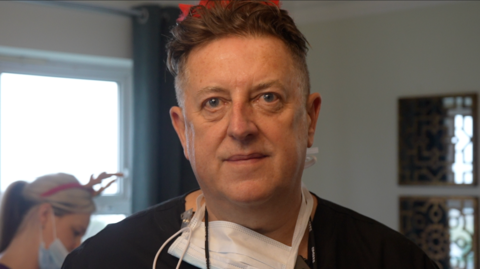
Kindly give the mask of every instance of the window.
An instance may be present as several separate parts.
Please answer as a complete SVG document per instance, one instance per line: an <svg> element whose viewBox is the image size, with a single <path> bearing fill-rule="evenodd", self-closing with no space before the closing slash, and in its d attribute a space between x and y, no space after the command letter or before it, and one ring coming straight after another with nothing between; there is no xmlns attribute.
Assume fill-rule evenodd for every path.
<svg viewBox="0 0 480 269"><path fill-rule="evenodd" d="M21 74L3 73L0 77L0 164L1 192L5 190L10 183L19 180L32 180L41 175L66 171L76 176L83 184L87 184L90 174L94 171L118 171L118 86L116 82L26 75ZM119 193L118 184L114 183L110 188L106 189L105 194L115 194Z"/></svg>
<svg viewBox="0 0 480 269"><path fill-rule="evenodd" d="M131 118L130 114L131 64L127 61L96 61L92 64L83 58L81 62L77 60L52 58L42 59L16 56L2 57L0 49L0 193L4 192L8 185L16 180L33 181L36 177L51 173L64 172L74 175L83 183L88 182L91 174L97 174L104 171L111 172L123 171L127 176L120 179L104 192L102 196L96 198L97 211L92 218L87 237L101 230L106 224L119 221L130 213L130 180L128 175L129 163Z"/></svg>
<svg viewBox="0 0 480 269"><path fill-rule="evenodd" d="M445 186L470 187L477 184L476 167L476 139L477 93L470 94L456 94L403 98L399 99L399 115L398 136L399 140L398 155L399 181L400 185ZM478 198L473 196L438 196L438 188L434 196L400 196L400 231L421 248L435 261L440 268L478 268Z"/></svg>
<svg viewBox="0 0 480 269"><path fill-rule="evenodd" d="M476 268L478 239L476 224L478 221L478 199L474 197L433 197L405 196L400 198L400 231L421 248L431 258L436 261L440 268L450 268L454 269L459 268L471 269Z"/></svg>
<svg viewBox="0 0 480 269"><path fill-rule="evenodd" d="M399 149L398 154L399 166L399 184L407 185L476 185L475 157L476 123L477 99L477 94L454 94L442 96L399 98L399 120L398 124L399 136Z"/></svg>

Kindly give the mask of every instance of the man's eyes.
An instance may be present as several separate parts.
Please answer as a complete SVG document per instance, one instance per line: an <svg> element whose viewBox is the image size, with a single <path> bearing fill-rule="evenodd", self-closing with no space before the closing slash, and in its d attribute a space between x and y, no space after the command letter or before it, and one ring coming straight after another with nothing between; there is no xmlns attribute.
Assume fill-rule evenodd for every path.
<svg viewBox="0 0 480 269"><path fill-rule="evenodd" d="M211 108L216 108L220 105L220 101L221 102L219 98L211 98L206 101L206 106L210 107Z"/></svg>
<svg viewBox="0 0 480 269"><path fill-rule="evenodd" d="M261 97L265 102L270 103L275 101L279 98L273 93L266 93L261 96Z"/></svg>
<svg viewBox="0 0 480 269"><path fill-rule="evenodd" d="M203 102L203 107L207 109L216 109L221 107L225 101L218 97L213 97L208 99ZM270 92L266 93L262 93L259 97L258 95L254 100L264 102L268 104L270 103L274 103L280 99L278 95L274 93Z"/></svg>

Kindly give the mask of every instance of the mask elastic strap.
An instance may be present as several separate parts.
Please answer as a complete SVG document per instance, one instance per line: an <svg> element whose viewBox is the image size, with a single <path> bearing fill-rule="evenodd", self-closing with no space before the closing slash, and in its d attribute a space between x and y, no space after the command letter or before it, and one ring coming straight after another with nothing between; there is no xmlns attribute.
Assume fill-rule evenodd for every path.
<svg viewBox="0 0 480 269"><path fill-rule="evenodd" d="M56 232L56 227L54 215L53 211L53 207L51 212L50 216L51 214L53 228L54 234L54 241L57 237Z"/></svg>
<svg viewBox="0 0 480 269"><path fill-rule="evenodd" d="M42 243L45 244L43 238L43 230L41 226L40 227L40 239L41 245Z"/></svg>
<svg viewBox="0 0 480 269"><path fill-rule="evenodd" d="M306 169L314 165L317 161L317 158L312 154L317 154L318 152L318 147L313 147L315 148L307 148L306 155L305 163L304 165L304 169Z"/></svg>
<svg viewBox="0 0 480 269"><path fill-rule="evenodd" d="M56 227L54 215L53 212L53 208L52 210L49 215L50 215L52 220L53 229L54 241L57 237L56 232ZM45 242L43 238L43 230L41 226L40 228L40 242L44 244L45 244Z"/></svg>
<svg viewBox="0 0 480 269"><path fill-rule="evenodd" d="M293 237L292 244L293 252L289 255L291 255L288 259L286 268L294 268L295 263L298 252L298 248L303 237L303 235L308 224L313 206L313 199L310 193L302 182L302 204L298 215Z"/></svg>

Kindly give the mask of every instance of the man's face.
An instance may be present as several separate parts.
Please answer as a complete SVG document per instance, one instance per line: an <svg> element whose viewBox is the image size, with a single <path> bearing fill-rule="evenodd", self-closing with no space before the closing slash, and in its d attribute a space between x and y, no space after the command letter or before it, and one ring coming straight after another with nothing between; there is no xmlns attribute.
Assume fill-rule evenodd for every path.
<svg viewBox="0 0 480 269"><path fill-rule="evenodd" d="M293 59L287 47L279 39L271 37L225 37L196 48L191 52L185 65L186 77L183 87L185 99L183 111L178 107L171 108L172 121L182 143L186 157L190 160L194 172L205 197L219 201L226 201L244 205L261 203L299 189L307 147L313 143L315 124L320 106L320 96L314 93L305 100Z"/></svg>

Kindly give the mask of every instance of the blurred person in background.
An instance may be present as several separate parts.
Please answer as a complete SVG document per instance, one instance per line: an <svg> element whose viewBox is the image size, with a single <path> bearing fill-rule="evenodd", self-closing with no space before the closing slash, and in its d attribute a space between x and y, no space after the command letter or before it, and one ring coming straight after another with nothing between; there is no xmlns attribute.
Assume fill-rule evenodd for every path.
<svg viewBox="0 0 480 269"><path fill-rule="evenodd" d="M102 191L112 184L116 179L95 191L92 187L113 176L123 176L123 173L107 173L104 172L94 179L93 174L88 184L82 185L74 176L63 173L46 175L38 178L30 184L24 181L18 181L11 184L4 194L1 206L0 217L0 269L59 269L68 253L80 245L81 239L88 227L91 215L95 210L94 197L99 195Z"/></svg>

